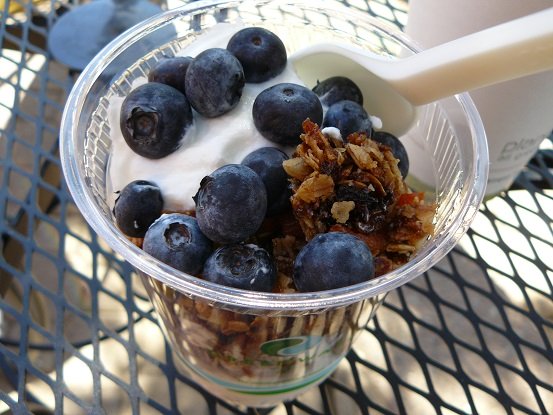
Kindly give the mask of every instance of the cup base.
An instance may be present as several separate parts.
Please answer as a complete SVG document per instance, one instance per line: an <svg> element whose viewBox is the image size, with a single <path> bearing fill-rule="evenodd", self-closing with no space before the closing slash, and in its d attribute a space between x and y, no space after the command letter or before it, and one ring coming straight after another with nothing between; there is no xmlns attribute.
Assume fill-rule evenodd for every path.
<svg viewBox="0 0 553 415"><path fill-rule="evenodd" d="M222 383L228 384L228 382L220 381L206 374L201 373L197 368L192 367L190 363L184 361L182 357L175 353L176 357L175 361L175 365L182 374L191 379L211 394L224 401L230 404L244 407L259 408L271 408L283 402L292 400L326 380L336 369L342 358L338 358L335 362L322 370L311 379L303 380L301 382L288 383L261 388L257 386L248 387L237 383L236 385L241 390L235 389L230 385L224 387Z"/></svg>

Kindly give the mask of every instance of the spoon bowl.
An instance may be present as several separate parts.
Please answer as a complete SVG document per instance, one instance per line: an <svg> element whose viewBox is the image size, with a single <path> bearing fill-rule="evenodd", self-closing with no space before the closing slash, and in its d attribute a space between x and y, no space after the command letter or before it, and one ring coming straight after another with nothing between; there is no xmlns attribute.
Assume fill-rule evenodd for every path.
<svg viewBox="0 0 553 415"><path fill-rule="evenodd" d="M381 56L368 51L353 50L351 46L337 44L321 43L298 52L290 58L299 77L308 85L315 85L320 81L336 75L336 67L340 70L339 75L345 76L355 82L362 92L364 98L364 106L369 114L378 116L386 130L396 136L400 136L407 132L416 120L419 108L413 104L384 77L378 74L374 67L381 64L386 65L392 61L387 61ZM340 60L340 65L330 64L338 59ZM358 62L356 58L362 61L366 60L368 64Z"/></svg>

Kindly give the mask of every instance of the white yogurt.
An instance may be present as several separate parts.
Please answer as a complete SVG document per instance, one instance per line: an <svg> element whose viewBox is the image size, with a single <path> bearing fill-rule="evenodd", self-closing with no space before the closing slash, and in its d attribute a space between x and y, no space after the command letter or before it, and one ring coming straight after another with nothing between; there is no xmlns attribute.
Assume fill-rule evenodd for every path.
<svg viewBox="0 0 553 415"><path fill-rule="evenodd" d="M145 158L133 152L126 143L119 127L120 110L124 97L112 99L110 103L109 116L112 144L108 175L112 190L110 203L112 207L116 197L116 193L133 180L147 180L157 184L160 188L164 199L164 208L170 210L191 210L195 208L193 197L197 192L202 178L225 164L239 163L251 152L259 148L268 146L279 147L290 155L295 148L283 148L264 138L255 127L252 116L252 107L255 99L259 93L270 86L280 83L287 82L305 85L293 69L290 59L284 71L273 79L259 84L246 83L239 104L229 112L221 116L213 118L206 118L195 112L193 125L183 138L179 149L166 157L156 160ZM192 44L181 51L180 56L195 56L207 48L216 47L225 48L231 36L243 27L238 25L219 24L196 39ZM133 81L133 89L147 82L147 78L141 78ZM382 127L380 119L370 116L376 130Z"/></svg>
<svg viewBox="0 0 553 415"><path fill-rule="evenodd" d="M229 112L216 118L206 118L195 112L193 125L182 140L180 148L166 157L154 160L142 157L131 150L126 143L119 127L120 108L124 98L112 99L110 103L109 116L112 144L109 171L112 192L120 190L132 180L147 180L155 183L160 187L164 201L164 207L169 210L189 210L195 208L193 197L198 190L201 179L225 164L240 163L246 155L258 148L277 145L263 137L254 126L251 113L254 100L260 92L272 85L285 82L289 82L304 85L289 64L282 73L268 81L258 84L246 83L239 104ZM184 49L179 55L186 56L196 56L199 52L212 47L225 47L229 39L238 29L236 25L218 25L216 30L208 32L200 37L189 47ZM136 80L133 84L133 89L146 82L146 78ZM292 150L280 147L288 153ZM116 196L112 195L112 206Z"/></svg>

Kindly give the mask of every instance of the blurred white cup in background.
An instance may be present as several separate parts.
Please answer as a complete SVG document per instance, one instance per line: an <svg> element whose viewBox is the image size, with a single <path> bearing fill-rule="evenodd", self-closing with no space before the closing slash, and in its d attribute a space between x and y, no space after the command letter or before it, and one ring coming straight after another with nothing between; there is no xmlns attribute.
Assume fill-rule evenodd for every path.
<svg viewBox="0 0 553 415"><path fill-rule="evenodd" d="M490 164L490 169L486 195L491 196L508 189L538 148L543 139L549 135L553 129L553 70L478 89L470 92L482 118L488 140ZM548 8L553 7L553 0L410 0L406 33L423 48L428 48L489 27Z"/></svg>

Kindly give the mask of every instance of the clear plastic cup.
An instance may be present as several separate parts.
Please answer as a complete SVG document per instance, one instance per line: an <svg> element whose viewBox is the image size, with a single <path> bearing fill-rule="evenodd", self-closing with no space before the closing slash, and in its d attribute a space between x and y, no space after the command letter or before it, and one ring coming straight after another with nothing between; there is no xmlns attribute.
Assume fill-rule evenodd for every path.
<svg viewBox="0 0 553 415"><path fill-rule="evenodd" d="M81 75L68 99L61 127L61 159L68 186L85 219L108 244L134 266L143 279L164 330L183 367L194 380L222 399L254 407L270 406L295 397L328 377L351 348L356 336L366 325L389 291L417 277L445 256L467 230L482 200L487 176L487 150L485 136L479 116L468 95L461 94L421 108L419 120L402 140L406 143L412 160L425 160L414 164L408 181L413 185L433 182L426 192L436 200L435 232L408 263L388 274L361 284L324 292L283 294L247 292L214 284L177 271L148 255L136 246L117 229L108 200L109 185L106 173L110 155L110 129L120 127L109 125L107 113L111 97L127 95L135 78L145 76L152 64L163 55L174 54L195 40L199 34L219 22L239 22L248 26L263 26L281 36L290 53L311 43L328 40L352 43L391 58L417 52L416 47L401 33L366 15L332 3L325 8L312 1L275 0L271 1L199 2L161 14L131 29L109 44L90 64ZM417 177L418 164L432 165L432 177ZM429 176L425 165L421 174Z"/></svg>

